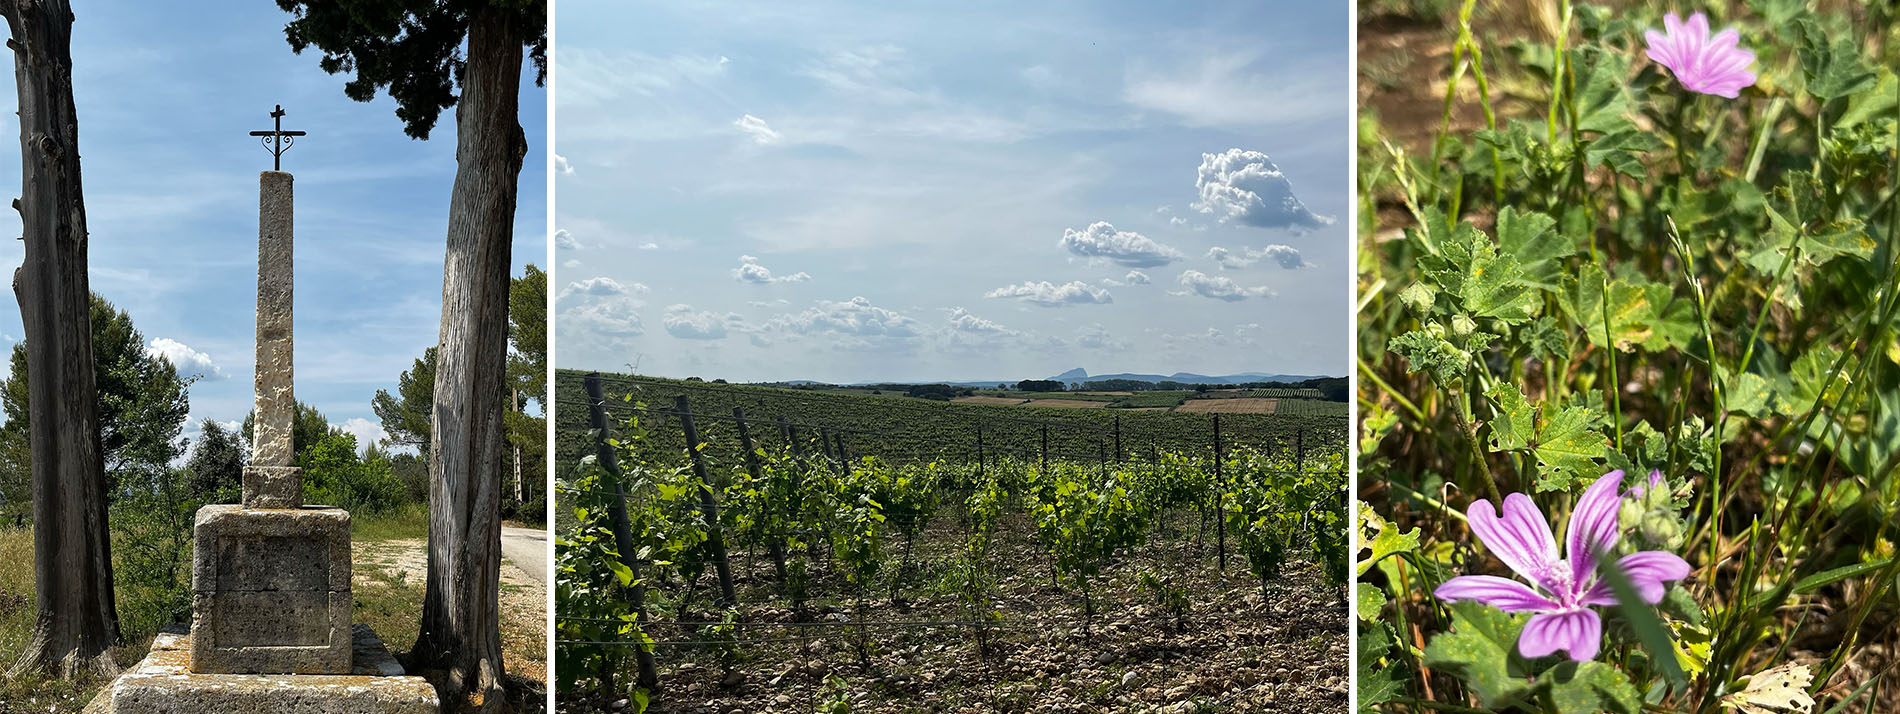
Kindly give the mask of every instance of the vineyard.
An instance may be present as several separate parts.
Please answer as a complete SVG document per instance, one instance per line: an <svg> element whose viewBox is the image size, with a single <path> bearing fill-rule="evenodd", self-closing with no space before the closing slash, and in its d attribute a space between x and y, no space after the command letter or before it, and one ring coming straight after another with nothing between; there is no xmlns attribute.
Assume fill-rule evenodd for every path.
<svg viewBox="0 0 1900 714"><path fill-rule="evenodd" d="M1345 422L1337 417L1245 414L1126 413L1010 408L564 372L558 378L557 668L563 711L629 710L666 712L1163 711L1346 710Z"/></svg>

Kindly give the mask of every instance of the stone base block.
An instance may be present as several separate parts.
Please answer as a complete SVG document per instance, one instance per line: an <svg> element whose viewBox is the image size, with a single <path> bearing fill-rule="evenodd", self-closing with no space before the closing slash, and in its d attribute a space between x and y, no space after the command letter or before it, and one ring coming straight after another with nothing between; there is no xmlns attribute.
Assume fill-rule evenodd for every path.
<svg viewBox="0 0 1900 714"><path fill-rule="evenodd" d="M252 509L234 505L210 505L199 510L195 524L193 618L190 654L190 671L208 674L346 674L351 666L350 516L341 509L313 506L294 509Z"/></svg>
<svg viewBox="0 0 1900 714"><path fill-rule="evenodd" d="M241 502L245 507L264 509L277 508L294 509L302 506L301 476L300 466L268 466L248 465L243 468Z"/></svg>
<svg viewBox="0 0 1900 714"><path fill-rule="evenodd" d="M87 714L417 714L433 714L440 709L435 690L422 677L404 676L402 669L367 625L358 625L353 629L354 661L350 675L308 675L204 674L190 672L187 664L194 637L174 631L159 635L146 659L99 694L86 709Z"/></svg>

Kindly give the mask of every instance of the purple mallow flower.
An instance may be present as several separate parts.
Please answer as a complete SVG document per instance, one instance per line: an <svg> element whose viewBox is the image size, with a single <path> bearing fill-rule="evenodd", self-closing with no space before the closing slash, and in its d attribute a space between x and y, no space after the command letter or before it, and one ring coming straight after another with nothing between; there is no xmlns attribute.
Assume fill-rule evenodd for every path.
<svg viewBox="0 0 1900 714"><path fill-rule="evenodd" d="M1756 76L1749 68L1756 58L1752 51L1738 47L1739 37L1737 31L1731 28L1711 36L1706 15L1697 11L1685 21L1672 12L1664 17L1666 32L1646 31L1648 57L1669 69L1683 86L1694 92L1736 98L1740 89L1755 84Z"/></svg>
<svg viewBox="0 0 1900 714"><path fill-rule="evenodd" d="M1446 601L1472 600L1510 612L1533 612L1518 641L1518 649L1525 657L1542 657L1564 649L1574 661L1590 661L1597 655L1602 641L1600 617L1590 607L1614 605L1617 601L1608 582L1598 582L1598 561L1618 543L1619 490L1624 473L1620 469L1602 476L1583 493L1569 522L1566 534L1568 561L1561 559L1548 521L1530 498L1518 492L1505 497L1502 516L1486 499L1474 502L1467 512L1469 525L1482 544L1537 589L1506 578L1482 575L1456 577L1439 586L1433 594ZM1681 557L1664 551L1645 551L1627 555L1607 567L1617 568L1632 582L1646 603L1655 604L1663 598L1666 582L1687 577L1691 568Z"/></svg>

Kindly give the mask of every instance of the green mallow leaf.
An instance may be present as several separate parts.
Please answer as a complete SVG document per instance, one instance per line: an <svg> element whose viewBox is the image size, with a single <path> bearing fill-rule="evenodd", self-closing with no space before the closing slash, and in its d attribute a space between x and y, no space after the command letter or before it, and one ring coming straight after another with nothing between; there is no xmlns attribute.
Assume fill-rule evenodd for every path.
<svg viewBox="0 0 1900 714"><path fill-rule="evenodd" d="M1376 621L1382 609L1387 602L1384 592L1377 586L1371 583L1359 582L1355 584L1355 610L1359 618L1368 622Z"/></svg>
<svg viewBox="0 0 1900 714"><path fill-rule="evenodd" d="M1791 416L1805 413L1819 402L1822 407L1833 404L1839 400L1850 380L1850 375L1844 373L1830 380L1830 373L1841 354L1838 348L1831 345L1817 345L1798 357L1791 366L1786 376L1785 390L1789 398L1781 404L1782 413ZM1823 399L1823 388L1826 392Z"/></svg>
<svg viewBox="0 0 1900 714"><path fill-rule="evenodd" d="M1729 411L1757 418L1764 418L1781 411L1781 401L1771 383L1762 376L1752 373L1743 373L1732 378L1724 386L1726 400Z"/></svg>
<svg viewBox="0 0 1900 714"><path fill-rule="evenodd" d="M1558 302L1572 321L1584 327L1587 337L1593 345L1629 352L1652 337L1656 309L1642 288L1619 279L1607 282L1602 268L1594 263L1587 263L1574 275L1565 275Z"/></svg>
<svg viewBox="0 0 1900 714"><path fill-rule="evenodd" d="M1473 602L1457 602L1450 605L1453 621L1450 631L1434 636L1426 647L1424 661L1427 667L1454 675L1479 697L1481 705L1489 709L1501 711L1526 699L1534 691L1522 660L1516 653L1516 643L1526 618L1507 614L1492 607Z"/></svg>
<svg viewBox="0 0 1900 714"><path fill-rule="evenodd" d="M1468 354L1448 341L1425 330L1414 330L1395 337L1388 346L1390 351L1408 360L1408 372L1428 371L1441 384L1449 384L1459 379L1471 359Z"/></svg>
<svg viewBox="0 0 1900 714"><path fill-rule="evenodd" d="M1860 49L1856 41L1845 37L1830 42L1830 34L1811 17L1803 17L1795 20L1794 27L1799 37L1798 50L1808 92L1823 99L1831 99L1851 95L1877 86L1878 78L1871 68L1862 61Z"/></svg>
<svg viewBox="0 0 1900 714"><path fill-rule="evenodd" d="M1420 257L1420 266L1427 277L1443 291L1453 296L1455 312L1463 312L1475 317L1489 317L1511 324L1528 321L1537 311L1539 302L1525 281L1518 260L1511 255L1500 255L1495 244L1486 236L1468 223L1462 223L1439 243L1440 254Z"/></svg>
<svg viewBox="0 0 1900 714"><path fill-rule="evenodd" d="M1597 430L1602 414L1595 408L1544 403L1540 409L1528 403L1515 384L1498 383L1485 393L1497 407L1498 414L1492 424L1491 449L1498 451L1518 451L1530 454L1537 463L1536 489L1541 492L1567 489L1587 479L1601 475L1597 459L1608 457L1608 439Z"/></svg>
<svg viewBox="0 0 1900 714"><path fill-rule="evenodd" d="M1363 550L1371 550L1370 554L1356 563L1355 577L1362 577L1377 563L1387 557L1397 554L1415 551L1420 547L1419 538L1420 530L1416 527L1407 532L1401 533L1396 525L1382 517L1363 501L1357 502L1362 531L1359 542Z"/></svg>
<svg viewBox="0 0 1900 714"><path fill-rule="evenodd" d="M1539 686L1549 686L1550 699L1558 714L1600 714L1605 711L1620 714L1640 714L1642 702L1642 696L1625 675L1614 667L1600 662L1593 661L1583 663L1565 662L1543 673L1537 680Z"/></svg>
<svg viewBox="0 0 1900 714"><path fill-rule="evenodd" d="M1563 266L1562 260L1576 253L1574 244L1568 237L1555 232L1556 221L1549 216L1538 212L1518 212L1514 207L1506 206L1498 213L1496 229L1500 253L1514 257L1517 262L1525 283L1544 289L1554 291L1557 287L1558 275Z"/></svg>
<svg viewBox="0 0 1900 714"><path fill-rule="evenodd" d="M1374 622L1364 628L1359 638L1355 678L1358 697L1358 712L1367 713L1376 712L1378 705L1389 701L1403 692L1404 677L1395 664L1381 662L1389 655L1393 641L1388 628L1384 623Z"/></svg>
<svg viewBox="0 0 1900 714"><path fill-rule="evenodd" d="M1847 128L1883 117L1892 115L1896 102L1900 102L1900 82L1892 69L1880 66L1877 70L1876 90L1855 95L1850 99L1848 108L1835 123L1834 127Z"/></svg>
<svg viewBox="0 0 1900 714"><path fill-rule="evenodd" d="M1575 74L1577 129L1582 132L1608 134L1636 128L1628 116L1633 103L1628 87L1629 60L1625 53L1609 51L1596 45L1586 45L1570 50L1570 61Z"/></svg>

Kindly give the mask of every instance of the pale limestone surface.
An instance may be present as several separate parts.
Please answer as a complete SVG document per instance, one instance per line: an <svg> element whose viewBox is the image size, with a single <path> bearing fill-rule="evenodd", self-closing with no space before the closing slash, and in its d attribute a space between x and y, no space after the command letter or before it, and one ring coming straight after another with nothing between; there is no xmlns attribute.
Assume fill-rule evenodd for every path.
<svg viewBox="0 0 1900 714"><path fill-rule="evenodd" d="M423 678L403 675L403 670L367 625L353 627L354 663L350 675L320 675L191 674L180 662L192 646L192 636L173 632L164 633L154 640L152 651L138 666L119 678L86 707L87 714L181 714L186 712L212 714L434 714L439 708L435 690Z"/></svg>
<svg viewBox="0 0 1900 714"><path fill-rule="evenodd" d="M350 515L341 509L313 505L294 509L256 509L222 503L201 508L194 529L193 606L190 670L197 673L248 674L345 674L352 663Z"/></svg>
<svg viewBox="0 0 1900 714"><path fill-rule="evenodd" d="M292 427L296 411L292 382L293 244L293 175L278 171L261 172L260 183L255 390L256 395L252 465L287 468L293 464Z"/></svg>

